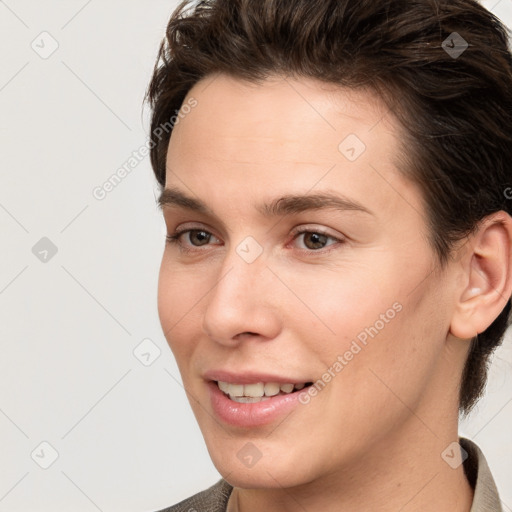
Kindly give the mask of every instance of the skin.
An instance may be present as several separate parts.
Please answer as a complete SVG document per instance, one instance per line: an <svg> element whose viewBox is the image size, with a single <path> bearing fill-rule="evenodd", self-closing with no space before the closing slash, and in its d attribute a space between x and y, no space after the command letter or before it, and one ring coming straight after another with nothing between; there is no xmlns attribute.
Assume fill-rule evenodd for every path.
<svg viewBox="0 0 512 512"><path fill-rule="evenodd" d="M213 235L205 242L189 233L181 236L181 245L193 251L188 253L175 244L166 245L160 269L158 307L162 328L175 357L195 416L216 469L235 487L227 507L230 512L318 510L328 511L469 511L474 495L461 466L453 470L440 456L447 446L458 439L458 388L471 337L485 329L500 312L511 292L510 265L511 221L502 211L487 220L473 237L467 240L444 268L440 268L429 241L425 210L419 188L396 170L400 127L376 96L369 92L341 89L312 80L271 77L257 86L221 74L201 80L189 93L198 105L176 125L171 137L167 161L166 188L175 187L205 202L217 217L171 206L162 208L169 235L179 228L205 230ZM318 380L361 333L397 302L403 309L307 404L296 407L282 422L249 429L231 427L215 419L202 373L213 368L267 372L297 377L296 382ZM254 205L291 193L303 194L328 190L335 192L361 204L372 212L315 210L278 218L264 218ZM346 135L355 133L367 148L353 163L337 149ZM264 252L250 265L240 257L235 248L249 235L260 244ZM261 459L249 469L236 455L250 441L261 451ZM309 235L293 235L295 227L324 231L343 242L327 238L317 250Z"/></svg>

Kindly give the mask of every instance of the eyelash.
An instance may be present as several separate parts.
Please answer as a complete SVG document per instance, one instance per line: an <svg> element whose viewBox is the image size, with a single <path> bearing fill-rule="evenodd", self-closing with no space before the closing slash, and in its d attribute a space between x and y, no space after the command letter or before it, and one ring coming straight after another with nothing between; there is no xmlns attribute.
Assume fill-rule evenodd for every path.
<svg viewBox="0 0 512 512"><path fill-rule="evenodd" d="M179 245L179 249L184 252L187 253L197 252L203 250L199 247L192 249L180 243L179 238L184 234L192 232L203 232L209 235L216 236L206 230L198 228L186 229L180 231L176 231L174 234L166 236L166 244L172 244ZM325 236L329 239L334 240L338 244L332 244L326 247L333 247L345 243L345 239L340 239L320 230L303 229L303 230L296 231L292 240L293 241L300 236L304 234L317 234ZM333 249L324 249L313 250L315 249L297 249L303 253L314 254L319 253L324 255L330 252Z"/></svg>

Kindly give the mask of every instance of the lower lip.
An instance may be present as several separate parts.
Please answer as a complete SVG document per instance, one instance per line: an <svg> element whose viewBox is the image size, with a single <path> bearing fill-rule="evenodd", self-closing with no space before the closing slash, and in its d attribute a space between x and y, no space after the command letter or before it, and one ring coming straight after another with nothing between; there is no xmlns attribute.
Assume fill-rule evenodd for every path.
<svg viewBox="0 0 512 512"><path fill-rule="evenodd" d="M222 421L231 425L241 427L253 427L265 425L271 423L292 410L300 404L299 398L302 393L307 393L307 388L303 391L297 391L284 395L276 395L267 400L254 403L240 403L232 400L219 389L216 382L211 381L207 383L209 389L212 406L215 413Z"/></svg>

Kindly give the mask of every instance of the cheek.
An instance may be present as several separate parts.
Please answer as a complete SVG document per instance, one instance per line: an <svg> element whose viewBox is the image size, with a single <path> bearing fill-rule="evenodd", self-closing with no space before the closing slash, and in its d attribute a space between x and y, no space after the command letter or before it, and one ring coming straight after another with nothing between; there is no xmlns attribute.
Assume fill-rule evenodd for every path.
<svg viewBox="0 0 512 512"><path fill-rule="evenodd" d="M339 423L355 435L370 416L378 419L373 427L369 422L364 429L369 438L376 434L376 430L385 430L409 415L411 410L417 410L429 392L446 336L446 324L438 314L443 300L430 285L424 284L409 295L397 289L396 293L389 294L383 301L366 301L365 308L369 313L363 326L351 324L352 336L343 339L344 363L340 376L336 377L332 395L333 407L329 408ZM341 316L338 325L350 324L349 316L345 323ZM340 407L333 404L345 404Z"/></svg>
<svg viewBox="0 0 512 512"><path fill-rule="evenodd" d="M201 319L198 315L200 307L197 301L207 293L203 279L200 278L201 272L185 272L176 265L169 263L164 255L160 269L158 284L158 293L157 300L159 317L163 333L180 367L183 361L189 354L193 347L193 335L192 328L197 333L201 325Z"/></svg>
<svg viewBox="0 0 512 512"><path fill-rule="evenodd" d="M398 265L383 265L354 270L345 277L339 272L321 282L323 293L307 291L312 282L307 279L297 280L294 286L322 322L315 319L308 328L306 320L302 321L301 339L316 340L316 345L310 347L324 364L324 371L337 375L331 379L335 400L343 404L371 404L378 408L384 409L404 407L400 400L408 404L416 403L432 375L446 336L447 323L440 310L445 299L436 289L434 281L423 279L426 273ZM341 411L343 407L333 407L333 411Z"/></svg>
<svg viewBox="0 0 512 512"><path fill-rule="evenodd" d="M359 340L362 344L373 335L383 333L400 314L399 294L393 292L393 276L388 272L387 282L378 281L379 277L387 272L379 272L379 267L359 264L348 267L342 265L330 268L313 267L298 273L291 270L282 277L294 294L287 293L288 306L280 312L288 316L283 321L288 328L300 323L303 329L302 339L316 339L316 347L339 354L349 349L352 340ZM306 330L310 336L305 335Z"/></svg>

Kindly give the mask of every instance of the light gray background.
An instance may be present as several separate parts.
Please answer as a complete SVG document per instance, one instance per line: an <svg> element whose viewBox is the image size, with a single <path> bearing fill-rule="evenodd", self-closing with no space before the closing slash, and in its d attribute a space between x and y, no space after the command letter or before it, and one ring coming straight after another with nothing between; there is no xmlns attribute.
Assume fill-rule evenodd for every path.
<svg viewBox="0 0 512 512"><path fill-rule="evenodd" d="M157 189L148 158L143 159L118 186L101 201L93 198L92 190L103 183L147 142L148 112L140 107L161 38L176 1L74 1L0 0L0 157L0 231L1 235L0 286L0 444L0 511L153 511L176 502L212 484L220 477L212 464L180 383L181 379L160 328L156 301L157 277L164 240L164 224L154 203ZM493 361L486 397L460 429L461 434L475 440L485 453L496 480L507 512L512 511L512 343L509 335ZM512 26L512 0L483 2L508 25ZM59 251L43 263L31 250L42 237L49 238ZM134 355L134 349L146 338L142 359L153 363L147 367ZM59 456L46 470L40 466L52 462L52 449L41 442L49 443ZM59 48L46 59L39 56L57 43Z"/></svg>

